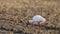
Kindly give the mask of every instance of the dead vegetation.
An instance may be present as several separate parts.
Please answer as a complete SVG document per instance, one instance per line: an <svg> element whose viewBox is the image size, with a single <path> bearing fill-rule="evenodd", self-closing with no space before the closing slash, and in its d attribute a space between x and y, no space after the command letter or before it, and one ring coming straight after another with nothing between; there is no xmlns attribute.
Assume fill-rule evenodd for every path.
<svg viewBox="0 0 60 34"><path fill-rule="evenodd" d="M59 27L60 29L60 15L59 17L60 13L60 3L59 5L60 2L56 0L57 1L53 0L0 0L0 29L1 27L0 31L1 29L0 33L3 34L3 33L10 34L18 34L16 33L21 34L59 34L60 31L57 30L47 29L43 27L38 26L40 25L29 24L28 21L28 20L32 18L32 16L36 15L37 14L41 15L48 20L46 22L48 23L47 26L52 27L50 26L55 27Z"/></svg>

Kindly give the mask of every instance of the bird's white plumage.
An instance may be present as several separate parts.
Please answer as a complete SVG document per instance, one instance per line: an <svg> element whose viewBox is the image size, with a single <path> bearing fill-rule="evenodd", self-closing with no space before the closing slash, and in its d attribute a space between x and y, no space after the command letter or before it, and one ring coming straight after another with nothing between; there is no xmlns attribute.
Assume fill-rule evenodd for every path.
<svg viewBox="0 0 60 34"><path fill-rule="evenodd" d="M29 20L29 22L41 22L42 20L42 22L46 21L46 19L39 15L34 15L36 16L33 16L32 20Z"/></svg>
<svg viewBox="0 0 60 34"><path fill-rule="evenodd" d="M32 20L38 22L43 21L44 18L42 16L38 15L37 15L33 17Z"/></svg>

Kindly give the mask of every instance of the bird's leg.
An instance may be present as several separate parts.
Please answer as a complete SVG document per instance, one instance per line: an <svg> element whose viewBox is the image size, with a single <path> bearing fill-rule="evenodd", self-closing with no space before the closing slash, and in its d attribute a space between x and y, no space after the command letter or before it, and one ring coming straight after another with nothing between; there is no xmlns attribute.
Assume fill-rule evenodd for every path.
<svg viewBox="0 0 60 34"><path fill-rule="evenodd" d="M46 22L45 21L41 21L40 24L41 25L46 25Z"/></svg>

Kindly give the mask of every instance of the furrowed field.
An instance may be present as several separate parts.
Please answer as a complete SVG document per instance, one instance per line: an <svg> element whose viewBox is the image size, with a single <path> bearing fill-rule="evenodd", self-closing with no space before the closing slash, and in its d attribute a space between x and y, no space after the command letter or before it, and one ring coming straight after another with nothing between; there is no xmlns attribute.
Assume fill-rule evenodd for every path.
<svg viewBox="0 0 60 34"><path fill-rule="evenodd" d="M29 24L28 20L32 19L33 16L38 14L44 16L42 17L46 18L47 21L46 22L48 23L47 26L51 27L51 26L55 27L59 27L60 28L60 1L58 0L0 0L0 34L60 34L60 29L59 30L47 29L43 27L37 26L39 25Z"/></svg>

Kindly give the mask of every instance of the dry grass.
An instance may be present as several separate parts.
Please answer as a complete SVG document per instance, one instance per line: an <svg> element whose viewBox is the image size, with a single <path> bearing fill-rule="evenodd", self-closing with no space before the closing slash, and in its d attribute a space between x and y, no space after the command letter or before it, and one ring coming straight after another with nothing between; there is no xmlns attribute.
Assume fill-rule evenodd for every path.
<svg viewBox="0 0 60 34"><path fill-rule="evenodd" d="M33 16L37 14L41 15L46 18L47 20L46 22L48 23L47 26L56 26L56 27L60 27L60 16L59 15L60 15L60 3L59 0L54 1L54 0L0 0L0 27L4 27L5 29L10 29L9 31L6 32L10 32L10 34L15 34L14 31L19 31L20 34L20 30L23 31L26 34L30 33L30 34L58 34L58 31L55 31L55 30L45 30L45 29L42 29L41 31L40 27L36 26L34 24L31 24L31 25L27 24L29 19L31 19L33 15ZM13 32L12 30L14 30ZM12 30L11 29L12 29ZM10 30L11 30L11 31ZM3 32L3 31L2 32Z"/></svg>

